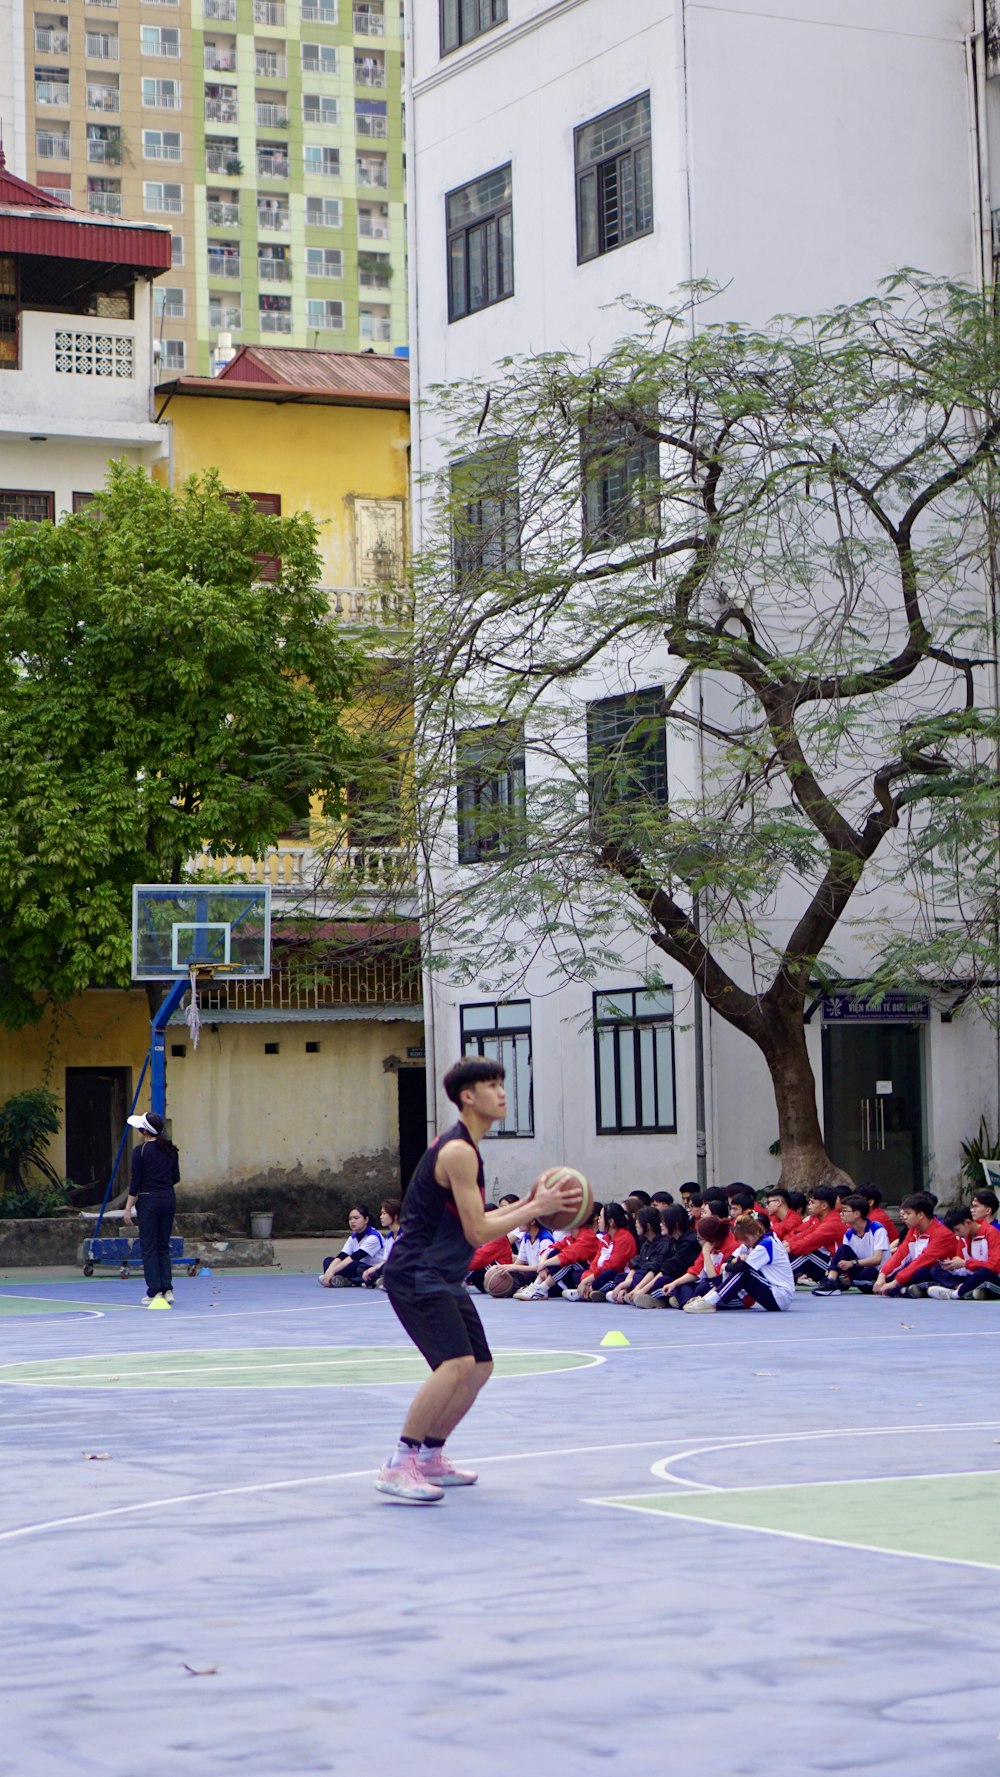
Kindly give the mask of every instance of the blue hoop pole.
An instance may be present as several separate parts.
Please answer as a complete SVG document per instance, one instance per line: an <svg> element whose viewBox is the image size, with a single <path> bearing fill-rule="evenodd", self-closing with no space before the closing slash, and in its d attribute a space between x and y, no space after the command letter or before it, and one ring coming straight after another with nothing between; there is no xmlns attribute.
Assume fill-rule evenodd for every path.
<svg viewBox="0 0 1000 1777"><path fill-rule="evenodd" d="M102 1202L99 1211L94 1233L95 1238L99 1235L106 1207L110 1199L121 1162L130 1127L126 1122ZM147 1051L128 1115L134 1113L150 1061L150 1055Z"/></svg>

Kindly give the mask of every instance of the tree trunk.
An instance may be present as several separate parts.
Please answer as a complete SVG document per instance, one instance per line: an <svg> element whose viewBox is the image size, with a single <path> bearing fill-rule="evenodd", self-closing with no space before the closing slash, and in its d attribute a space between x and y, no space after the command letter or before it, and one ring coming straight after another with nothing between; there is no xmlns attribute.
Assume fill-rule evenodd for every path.
<svg viewBox="0 0 1000 1777"><path fill-rule="evenodd" d="M816 1101L816 1083L807 1048L803 1017L804 1003L797 993L767 1004L767 1035L760 1045L769 1069L777 1110L782 1167L780 1181L783 1187L806 1192L815 1185L854 1186L849 1176L829 1159L821 1132Z"/></svg>

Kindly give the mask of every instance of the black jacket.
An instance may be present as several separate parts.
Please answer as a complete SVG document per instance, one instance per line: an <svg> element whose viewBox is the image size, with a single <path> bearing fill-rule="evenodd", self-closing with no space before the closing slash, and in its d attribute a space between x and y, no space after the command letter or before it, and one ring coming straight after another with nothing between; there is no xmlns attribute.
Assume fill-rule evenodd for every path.
<svg viewBox="0 0 1000 1777"><path fill-rule="evenodd" d="M148 1192L170 1192L179 1181L180 1176L178 1150L171 1144L165 1152L154 1141L140 1144L133 1151L131 1165L131 1195L135 1197Z"/></svg>

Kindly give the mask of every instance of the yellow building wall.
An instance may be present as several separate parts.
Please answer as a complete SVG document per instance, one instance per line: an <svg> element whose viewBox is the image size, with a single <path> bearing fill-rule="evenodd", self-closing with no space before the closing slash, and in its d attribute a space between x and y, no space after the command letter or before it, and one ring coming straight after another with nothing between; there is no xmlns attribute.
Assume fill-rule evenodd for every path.
<svg viewBox="0 0 1000 1777"><path fill-rule="evenodd" d="M176 395L163 414L173 431L171 478L177 487L191 474L217 467L227 489L280 494L283 517L308 510L319 527L319 546L323 561L322 584L332 586L355 586L353 499L407 499L409 418L405 411L326 406L306 407L240 398Z"/></svg>

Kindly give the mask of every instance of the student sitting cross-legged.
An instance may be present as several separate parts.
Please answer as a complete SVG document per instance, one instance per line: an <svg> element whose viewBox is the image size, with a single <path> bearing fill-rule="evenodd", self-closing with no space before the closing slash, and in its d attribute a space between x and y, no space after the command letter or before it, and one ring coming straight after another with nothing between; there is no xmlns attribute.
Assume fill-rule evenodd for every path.
<svg viewBox="0 0 1000 1777"><path fill-rule="evenodd" d="M843 1223L837 1207L838 1193L832 1186L814 1186L808 1194L807 1214L800 1228L783 1240L797 1281L823 1282L833 1251L842 1243Z"/></svg>
<svg viewBox="0 0 1000 1777"><path fill-rule="evenodd" d="M595 1202L590 1219L583 1227L554 1240L541 1251L537 1273L534 1281L517 1292L519 1300L540 1301L558 1297L564 1289L576 1289L583 1273L598 1254L600 1243L598 1231L603 1205Z"/></svg>
<svg viewBox="0 0 1000 1777"><path fill-rule="evenodd" d="M793 1234L801 1228L803 1219L802 1214L791 1206L789 1191L785 1187L778 1185L766 1189L764 1193L764 1203L773 1230L783 1242L787 1242Z"/></svg>
<svg viewBox="0 0 1000 1777"><path fill-rule="evenodd" d="M795 1296L795 1281L788 1255L782 1242L770 1232L762 1218L755 1214L746 1213L738 1216L733 1223L733 1232L741 1243L724 1265L720 1281L713 1287L690 1298L684 1305L684 1311L691 1313L721 1311L746 1307L759 1307L768 1312L779 1312L791 1306Z"/></svg>
<svg viewBox="0 0 1000 1777"><path fill-rule="evenodd" d="M935 1298L965 1300L973 1297L982 1300L1000 1296L1000 1230L988 1220L976 1219L970 1206L962 1204L945 1211L942 1219L960 1241L960 1253L956 1258L942 1260L938 1267L935 1282L928 1287L928 1295Z"/></svg>
<svg viewBox="0 0 1000 1777"><path fill-rule="evenodd" d="M942 1261L959 1256L959 1243L955 1234L935 1214L936 1198L928 1192L917 1192L901 1201L901 1215L907 1232L898 1247L882 1265L874 1286L874 1293L880 1295L906 1294L921 1295L936 1281L935 1269Z"/></svg>
<svg viewBox="0 0 1000 1777"><path fill-rule="evenodd" d="M873 1288L881 1266L889 1255L889 1238L885 1226L871 1218L869 1199L861 1192L841 1199L841 1214L844 1226L842 1242L832 1253L824 1282L813 1292L813 1296L828 1297L855 1288L867 1292Z"/></svg>
<svg viewBox="0 0 1000 1777"><path fill-rule="evenodd" d="M636 1253L636 1243L631 1220L622 1203L611 1202L604 1205L598 1227L599 1241L598 1253L583 1272L577 1290L563 1288L563 1299L586 1301L604 1301L612 1287L623 1278Z"/></svg>
<svg viewBox="0 0 1000 1777"><path fill-rule="evenodd" d="M363 1273L383 1255L384 1237L373 1225L367 1209L362 1204L355 1204L350 1207L348 1218L350 1233L339 1253L324 1259L319 1281L325 1288L361 1287Z"/></svg>
<svg viewBox="0 0 1000 1777"><path fill-rule="evenodd" d="M654 1268L643 1273L638 1259L634 1267L635 1281L622 1299L631 1306L645 1309L666 1307L662 1292L665 1286L688 1273L700 1254L700 1244L689 1214L681 1204L670 1205L662 1217L662 1235L654 1254Z"/></svg>
<svg viewBox="0 0 1000 1777"><path fill-rule="evenodd" d="M485 1272L484 1289L493 1296L511 1295L534 1282L543 1252L552 1246L552 1233L535 1218L530 1218L522 1229L517 1249L512 1259L489 1266Z"/></svg>
<svg viewBox="0 0 1000 1777"><path fill-rule="evenodd" d="M700 1250L686 1272L651 1291L650 1304L657 1307L680 1308L697 1294L704 1293L717 1284L726 1260L731 1257L739 1244L730 1224L724 1217L703 1214L695 1230Z"/></svg>
<svg viewBox="0 0 1000 1777"><path fill-rule="evenodd" d="M659 1259L664 1240L660 1212L651 1208L638 1210L635 1216L635 1225L638 1248L621 1280L607 1292L609 1301L618 1305L630 1299L631 1293L638 1282L647 1276L654 1278L659 1268Z"/></svg>

